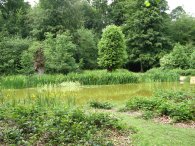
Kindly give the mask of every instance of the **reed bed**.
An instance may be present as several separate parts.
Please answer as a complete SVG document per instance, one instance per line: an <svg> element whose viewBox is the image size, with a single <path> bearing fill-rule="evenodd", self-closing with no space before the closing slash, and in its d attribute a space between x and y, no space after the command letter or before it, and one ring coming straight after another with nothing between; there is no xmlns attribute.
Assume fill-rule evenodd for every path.
<svg viewBox="0 0 195 146"><path fill-rule="evenodd" d="M100 85L121 84L135 83L146 82L174 82L179 81L179 76L182 75L192 75L192 74L194 70L182 71L184 70L170 70L156 69L152 69L147 72L143 73L136 73L130 72L126 70L117 70L111 73L106 71L107 70L102 70L84 71L80 73L71 73L66 75L58 74L48 75L50 74L45 74L40 76L38 75L21 75L1 76L0 79L0 88L7 89L18 89L23 88L40 87L42 86L51 84L52 85L56 85L67 82L78 82L82 85Z"/></svg>

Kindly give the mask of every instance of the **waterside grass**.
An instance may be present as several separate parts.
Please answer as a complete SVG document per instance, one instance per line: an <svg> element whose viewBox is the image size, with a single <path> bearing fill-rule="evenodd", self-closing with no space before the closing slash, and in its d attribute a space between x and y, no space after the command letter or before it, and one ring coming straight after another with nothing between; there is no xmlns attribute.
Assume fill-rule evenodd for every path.
<svg viewBox="0 0 195 146"><path fill-rule="evenodd" d="M71 73L66 75L58 74L48 75L50 74L45 74L40 76L38 75L21 75L1 76L0 79L0 88L7 89L18 89L25 88L38 87L46 85L57 85L68 82L78 82L82 85L100 85L121 84L135 83L146 82L174 82L179 81L179 78L180 74L177 69L177 71L172 71L157 69L153 69L145 73L136 73L130 72L126 70L117 70L115 71L110 73L105 70L84 71L81 73Z"/></svg>

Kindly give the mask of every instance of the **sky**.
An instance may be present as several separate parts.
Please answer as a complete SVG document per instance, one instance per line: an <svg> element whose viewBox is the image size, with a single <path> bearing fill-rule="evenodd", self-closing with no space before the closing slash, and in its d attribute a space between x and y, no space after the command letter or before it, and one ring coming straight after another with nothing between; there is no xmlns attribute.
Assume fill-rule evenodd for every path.
<svg viewBox="0 0 195 146"><path fill-rule="evenodd" d="M178 6L183 6L184 10L188 13L194 16L195 16L195 0L167 0L169 5L170 11ZM31 5L35 5L38 1L39 0L25 0L28 1Z"/></svg>

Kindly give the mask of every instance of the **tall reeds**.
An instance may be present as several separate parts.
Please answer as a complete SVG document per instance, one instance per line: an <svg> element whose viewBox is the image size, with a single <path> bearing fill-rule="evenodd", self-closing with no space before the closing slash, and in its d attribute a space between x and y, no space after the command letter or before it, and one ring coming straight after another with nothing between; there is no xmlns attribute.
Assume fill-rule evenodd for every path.
<svg viewBox="0 0 195 146"><path fill-rule="evenodd" d="M136 73L130 72L126 70L118 70L110 73L105 70L101 70L85 71L81 73L71 73L66 75L58 74L49 75L47 74L40 76L36 75L32 75L28 76L23 75L1 76L0 79L0 88L7 89L14 89L25 88L38 87L46 85L57 85L66 82L78 82L83 85L99 85L120 84L136 83L143 82L172 82L179 81L179 76L184 73L184 71L178 70L170 70L156 69L152 69L145 73ZM185 74L189 74L189 70L188 72ZM190 72L192 72L191 69Z"/></svg>

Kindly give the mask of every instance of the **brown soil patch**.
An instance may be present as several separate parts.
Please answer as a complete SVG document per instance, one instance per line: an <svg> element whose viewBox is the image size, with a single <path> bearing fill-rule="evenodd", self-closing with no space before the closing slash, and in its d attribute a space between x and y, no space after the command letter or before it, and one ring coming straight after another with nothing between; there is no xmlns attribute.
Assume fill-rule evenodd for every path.
<svg viewBox="0 0 195 146"><path fill-rule="evenodd" d="M163 117L158 117L154 118L154 122L165 124L170 124L176 127L185 128L195 128L195 122L193 121L185 123L173 123L173 120L168 116L161 116Z"/></svg>
<svg viewBox="0 0 195 146"><path fill-rule="evenodd" d="M114 146L131 146L132 145L129 137L129 133L122 133L117 131L111 130L113 131L108 131L107 138L108 140L113 142Z"/></svg>

